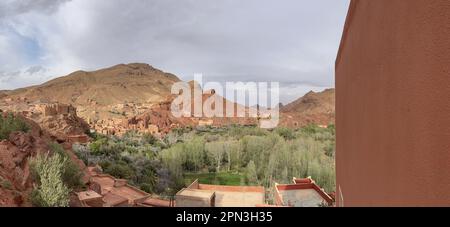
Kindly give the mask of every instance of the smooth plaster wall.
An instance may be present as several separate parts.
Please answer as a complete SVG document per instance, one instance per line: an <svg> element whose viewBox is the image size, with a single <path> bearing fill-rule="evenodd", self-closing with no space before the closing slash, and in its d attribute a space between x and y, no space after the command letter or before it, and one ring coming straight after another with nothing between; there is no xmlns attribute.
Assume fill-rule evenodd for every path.
<svg viewBox="0 0 450 227"><path fill-rule="evenodd" d="M336 112L337 142L336 146L337 194L338 206L450 206L450 0L352 0L336 65Z"/></svg>

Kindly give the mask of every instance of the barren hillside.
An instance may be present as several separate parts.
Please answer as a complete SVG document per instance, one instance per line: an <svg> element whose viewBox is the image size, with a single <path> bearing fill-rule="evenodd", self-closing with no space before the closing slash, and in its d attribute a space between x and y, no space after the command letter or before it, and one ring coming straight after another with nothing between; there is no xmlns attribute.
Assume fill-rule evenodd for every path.
<svg viewBox="0 0 450 227"><path fill-rule="evenodd" d="M281 125L287 127L295 127L293 128L304 126L308 124L313 123L321 125L326 125L334 123L335 117L335 89L328 89L324 91L317 93L311 91L304 96L289 104L281 107Z"/></svg>
<svg viewBox="0 0 450 227"><path fill-rule="evenodd" d="M131 103L141 103L153 104L164 100L170 93L171 84L180 80L176 76L154 68L147 64L134 63L126 65L122 64L112 67L91 72L79 71L70 74L47 82L41 85L9 91L7 98L15 99L25 97L30 101L57 102L73 105L78 108L80 116L85 117L95 117L94 114L100 115L104 115L112 111L115 105Z"/></svg>

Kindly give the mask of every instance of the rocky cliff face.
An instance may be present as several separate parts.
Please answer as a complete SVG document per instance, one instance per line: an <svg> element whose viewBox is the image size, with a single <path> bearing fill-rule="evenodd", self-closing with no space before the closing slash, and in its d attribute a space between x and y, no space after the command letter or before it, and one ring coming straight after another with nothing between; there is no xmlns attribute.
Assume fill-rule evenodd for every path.
<svg viewBox="0 0 450 227"><path fill-rule="evenodd" d="M33 183L30 175L29 164L29 158L41 153L49 152L48 141L50 141L50 136L46 133L35 123L25 118L23 118L31 128L29 132L14 132L10 134L9 139L0 141L0 206L32 206L28 200L28 196L32 189Z"/></svg>

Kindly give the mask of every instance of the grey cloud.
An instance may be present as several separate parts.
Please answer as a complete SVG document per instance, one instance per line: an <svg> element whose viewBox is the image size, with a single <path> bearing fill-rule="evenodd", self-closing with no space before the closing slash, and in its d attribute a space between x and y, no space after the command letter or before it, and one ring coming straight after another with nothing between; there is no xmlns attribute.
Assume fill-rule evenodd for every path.
<svg viewBox="0 0 450 227"><path fill-rule="evenodd" d="M5 17L18 15L26 13L33 11L39 11L44 13L48 13L56 10L59 5L66 2L71 0L3 0L0 4L0 18Z"/></svg>
<svg viewBox="0 0 450 227"><path fill-rule="evenodd" d="M316 80L316 83L332 85L332 66L336 54L346 10L346 1L318 1L278 1L226 1L197 0L193 1L141 1L142 4L128 4L124 1L116 1L118 4L102 8L101 14L96 16L91 25L95 30L91 35L83 37L73 37L72 44L79 47L74 53L83 57L89 68L111 65L120 62L143 61L176 73L183 77L191 76L196 73L231 75L237 73L265 77L276 73L281 81L291 82L295 73L302 80ZM324 69L329 75L324 82L322 78L313 78L307 74L323 74ZM295 65L300 68L305 63L314 68L294 70L287 68Z"/></svg>
<svg viewBox="0 0 450 227"><path fill-rule="evenodd" d="M36 84L42 81L42 80L46 80L50 78L46 75L47 69L41 66L33 66L23 70L11 71L10 72L0 71L0 90L2 90L10 88L11 86L15 87L20 86L18 87L23 86L24 83L28 83L28 85ZM10 86L5 86L2 84L6 84Z"/></svg>
<svg viewBox="0 0 450 227"><path fill-rule="evenodd" d="M18 78L16 77L20 76L21 72L20 71L8 72L0 71L0 81L1 83L5 83L9 82L15 78Z"/></svg>
<svg viewBox="0 0 450 227"><path fill-rule="evenodd" d="M31 75L38 73L44 73L48 70L47 69L41 66L31 66L33 67L29 67L25 72Z"/></svg>

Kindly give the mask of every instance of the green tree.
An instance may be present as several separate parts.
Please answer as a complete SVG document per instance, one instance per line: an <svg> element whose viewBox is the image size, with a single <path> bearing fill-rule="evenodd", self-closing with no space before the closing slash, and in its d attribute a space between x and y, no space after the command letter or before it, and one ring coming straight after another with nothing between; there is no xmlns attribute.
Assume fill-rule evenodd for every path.
<svg viewBox="0 0 450 227"><path fill-rule="evenodd" d="M250 161L247 166L246 171L246 177L249 184L256 185L258 184L258 178L257 174L256 167L255 163L252 161Z"/></svg>
<svg viewBox="0 0 450 227"><path fill-rule="evenodd" d="M209 158L216 169L216 172L220 172L221 167L224 156L225 155L224 144L223 142L213 142L205 144L205 149L207 153Z"/></svg>

